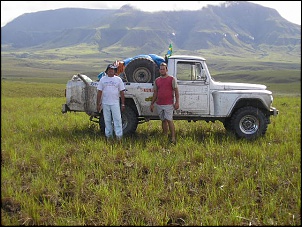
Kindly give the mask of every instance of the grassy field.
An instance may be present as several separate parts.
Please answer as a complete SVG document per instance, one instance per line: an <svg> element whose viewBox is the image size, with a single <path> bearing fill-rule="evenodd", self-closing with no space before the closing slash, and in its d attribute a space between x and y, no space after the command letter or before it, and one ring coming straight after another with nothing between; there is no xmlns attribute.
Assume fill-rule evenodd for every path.
<svg viewBox="0 0 302 227"><path fill-rule="evenodd" d="M238 140L232 134L228 134L221 123L175 121L178 143L172 147L161 134L160 121L152 121L139 125L134 137L125 137L121 143L107 143L97 124L89 121L89 116L84 113L61 113L61 105L65 103L64 92L67 77L64 84L58 74L58 80L46 77L43 84L37 78L23 82L19 80L2 79L1 87L1 225L132 225L136 226L165 225L284 225L301 226L301 103L300 86L286 95L282 84L277 84L274 88L278 94L274 100L274 105L280 112L277 117L272 117L265 136L255 141Z"/></svg>
<svg viewBox="0 0 302 227"><path fill-rule="evenodd" d="M125 137L121 143L107 143L97 124L90 121L89 116L84 113L61 113L61 106L65 101L64 92L67 81L75 74L82 73L94 80L107 64L130 57L134 50L129 49L122 53L119 48L99 51L96 45L83 45L52 49L12 49L2 48L1 55L1 225L133 225L137 226L162 225L301 225L301 57L294 56L282 49L277 53L262 54L256 53L240 57L240 52L228 53L216 51L188 52L179 52L175 50L174 54L186 54L206 57L210 72L215 80L265 84L274 93L274 105L280 112L279 116L272 118L265 136L255 141L238 140L232 134L228 134L221 123L175 121L178 142L176 146L169 145L167 139L162 137L160 121L152 121L139 125L135 135L131 137ZM165 52L154 53L164 57Z"/></svg>
<svg viewBox="0 0 302 227"><path fill-rule="evenodd" d="M22 49L8 49L2 46L1 57L1 78L10 81L38 82L55 83L65 84L74 75L80 73L84 74L95 80L100 72L104 71L107 65L117 60L122 60L136 55L129 54L133 51L130 49L122 52L118 50L107 50L99 51L97 45L87 45L83 44L77 46L57 48L53 49L38 49L34 48ZM178 54L195 55L205 57L211 74L215 79L220 81L260 83L264 83L269 87L271 86L273 92L279 92L283 94L291 93L289 94L301 93L301 56L283 55L287 52L284 48L277 53L271 53L264 57L259 53L250 53L249 55L239 52L235 55L224 53L216 54L218 53L211 49L200 52L179 50L174 50L173 54ZM165 56L166 50L160 53L152 53L161 56ZM291 89L287 87L283 88L283 84L289 85Z"/></svg>

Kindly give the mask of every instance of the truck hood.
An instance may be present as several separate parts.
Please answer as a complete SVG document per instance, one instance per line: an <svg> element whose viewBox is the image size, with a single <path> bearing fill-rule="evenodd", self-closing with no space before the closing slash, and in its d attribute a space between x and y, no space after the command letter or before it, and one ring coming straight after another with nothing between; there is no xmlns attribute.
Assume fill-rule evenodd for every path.
<svg viewBox="0 0 302 227"><path fill-rule="evenodd" d="M264 90L268 87L266 85L258 84L242 83L224 82L220 82L214 81L213 84L213 88L216 89L233 90Z"/></svg>

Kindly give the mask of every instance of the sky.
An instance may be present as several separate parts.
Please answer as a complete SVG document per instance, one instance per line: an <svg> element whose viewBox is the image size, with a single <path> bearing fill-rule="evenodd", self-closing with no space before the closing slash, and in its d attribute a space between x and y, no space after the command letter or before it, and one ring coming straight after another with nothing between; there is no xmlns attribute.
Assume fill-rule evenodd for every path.
<svg viewBox="0 0 302 227"><path fill-rule="evenodd" d="M177 11L180 10L197 10L208 5L218 5L226 1L162 1L158 2L154 1L1 1L1 27L5 26L9 22L25 13L29 13L62 8L78 8L101 9L118 9L122 6L128 4L140 10L148 12L152 12L173 10ZM254 3L277 10L282 17L291 22L296 24L301 25L301 1L248 1Z"/></svg>

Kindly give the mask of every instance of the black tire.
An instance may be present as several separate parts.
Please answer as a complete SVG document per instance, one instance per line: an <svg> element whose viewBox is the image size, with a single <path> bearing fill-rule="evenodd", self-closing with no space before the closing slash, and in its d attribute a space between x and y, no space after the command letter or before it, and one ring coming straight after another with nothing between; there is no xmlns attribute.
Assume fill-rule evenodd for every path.
<svg viewBox="0 0 302 227"><path fill-rule="evenodd" d="M105 124L103 115L103 111L101 111L99 119L99 124L101 133L105 135Z"/></svg>
<svg viewBox="0 0 302 227"><path fill-rule="evenodd" d="M144 83L148 83L153 81L153 75L155 75L154 79L155 78L159 77L159 69L156 63L152 60L145 58L137 58L128 63L126 67L125 68L125 72L128 82Z"/></svg>
<svg viewBox="0 0 302 227"><path fill-rule="evenodd" d="M233 130L231 122L231 118L226 118L223 123L224 127L225 128L227 132L233 132Z"/></svg>
<svg viewBox="0 0 302 227"><path fill-rule="evenodd" d="M249 140L253 140L259 137L259 136L263 136L266 133L268 124L268 119L263 113L260 109L253 107L247 106L249 107L244 107L236 111L233 115L231 119L231 121L232 127L235 133L238 138L244 138Z"/></svg>
<svg viewBox="0 0 302 227"><path fill-rule="evenodd" d="M129 135L134 134L137 128L138 124L138 120L137 115L134 110L130 107L126 105L124 111L122 111L122 119L123 131L123 135Z"/></svg>
<svg viewBox="0 0 302 227"><path fill-rule="evenodd" d="M122 113L122 121L123 135L130 135L134 133L135 133L136 130L138 125L138 121L136 113L129 106L125 106L125 107L124 111L120 112ZM99 122L100 130L102 134L105 134L105 124L103 114L103 112L102 111L99 120Z"/></svg>

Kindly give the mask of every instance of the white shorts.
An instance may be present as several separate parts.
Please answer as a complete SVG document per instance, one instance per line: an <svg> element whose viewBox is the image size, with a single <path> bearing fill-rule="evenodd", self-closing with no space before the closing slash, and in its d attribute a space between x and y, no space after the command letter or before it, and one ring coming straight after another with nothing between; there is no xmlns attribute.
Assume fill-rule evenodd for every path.
<svg viewBox="0 0 302 227"><path fill-rule="evenodd" d="M157 110L160 120L165 121L163 120L167 120L172 121L173 120L173 116L174 106L173 104L169 105L157 105Z"/></svg>

